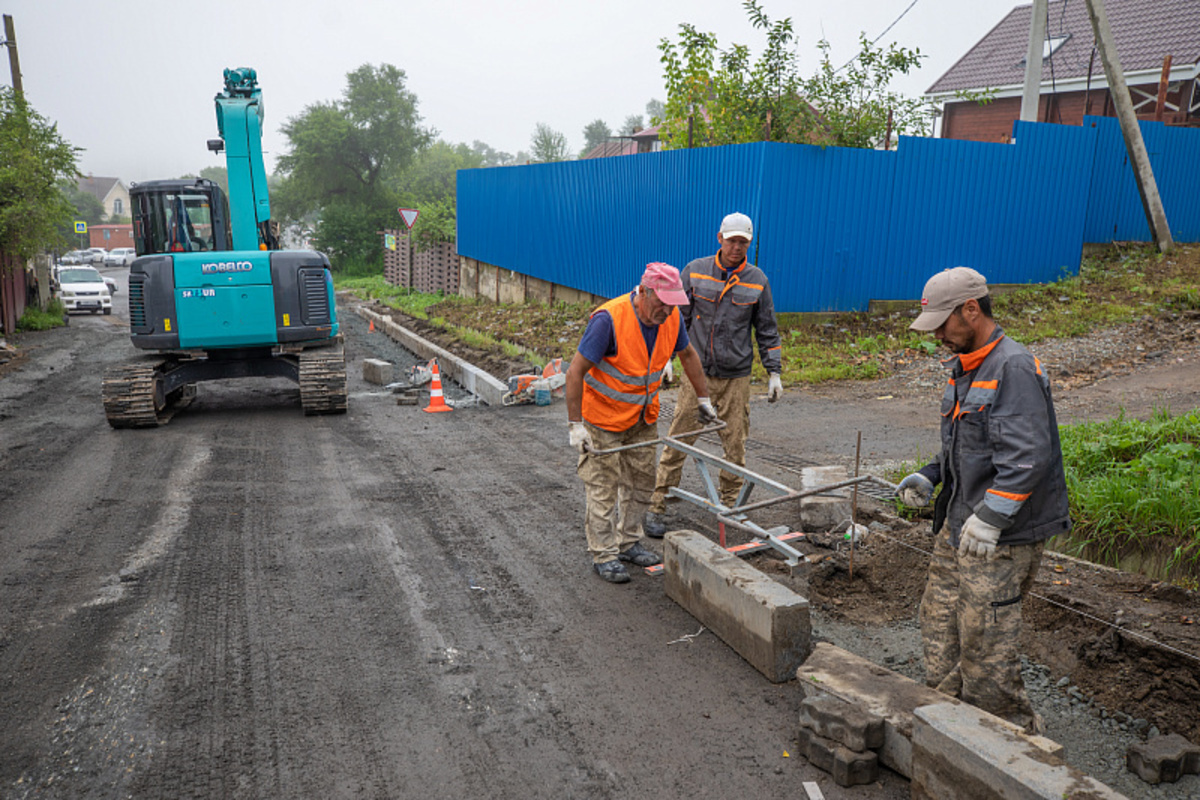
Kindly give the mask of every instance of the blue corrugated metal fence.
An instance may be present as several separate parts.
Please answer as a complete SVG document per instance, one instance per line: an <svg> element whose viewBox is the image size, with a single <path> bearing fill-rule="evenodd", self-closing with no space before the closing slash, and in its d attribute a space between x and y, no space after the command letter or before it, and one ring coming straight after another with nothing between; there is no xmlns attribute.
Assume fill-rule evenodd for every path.
<svg viewBox="0 0 1200 800"><path fill-rule="evenodd" d="M1017 122L1012 145L903 137L896 152L767 143L676 151L550 164L460 171L458 175L458 254L608 298L630 289L650 260L680 265L717 251L716 231L723 216L734 210L750 214L757 228L752 257L769 275L780 311L863 310L871 299L916 298L932 272L962 264L976 267L995 283L1044 282L1077 270L1083 241L1150 240L1116 120L1089 117L1082 127ZM1166 128L1160 124L1142 123L1172 231L1178 241L1200 241L1200 194L1193 189L1200 170L1200 130Z"/></svg>

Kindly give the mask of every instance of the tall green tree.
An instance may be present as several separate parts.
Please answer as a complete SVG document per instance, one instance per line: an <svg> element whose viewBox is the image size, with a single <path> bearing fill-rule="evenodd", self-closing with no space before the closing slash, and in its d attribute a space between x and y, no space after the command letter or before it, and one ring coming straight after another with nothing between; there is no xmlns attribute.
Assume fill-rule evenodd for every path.
<svg viewBox="0 0 1200 800"><path fill-rule="evenodd" d="M908 98L888 88L892 79L919 67L921 53L894 45L878 49L862 35L859 54L844 68L835 68L829 59L830 45L823 39L818 45L823 58L815 75L805 78L799 70L791 17L772 22L755 0L742 0L752 26L767 33L766 49L755 59L747 47L736 43L721 51L715 34L700 31L688 23L681 24L676 43L664 38L659 46L668 96L661 117L663 147L688 147L689 135L694 145L716 145L764 141L777 141L872 148L882 145L887 135L887 117L892 111L894 134L925 134L930 127L932 106L926 101Z"/></svg>
<svg viewBox="0 0 1200 800"><path fill-rule="evenodd" d="M416 208L420 213L412 232L418 248L422 250L435 243L456 241L456 186L458 170L485 167L485 158L477 149L463 144L452 145L443 141L439 141L418 153L413 163L403 174L397 184L397 191L403 206Z"/></svg>
<svg viewBox="0 0 1200 800"><path fill-rule="evenodd" d="M553 129L548 124L538 122L531 140L531 157L534 162L554 162L567 160L569 151L567 139L565 135Z"/></svg>
<svg viewBox="0 0 1200 800"><path fill-rule="evenodd" d="M628 115L623 124L621 130L621 134L626 136L634 134L645 127L642 115Z"/></svg>
<svg viewBox="0 0 1200 800"><path fill-rule="evenodd" d="M647 102L645 109L647 120L649 125L656 125L657 121L663 119L665 112L665 107L663 101L656 99L652 99Z"/></svg>
<svg viewBox="0 0 1200 800"><path fill-rule="evenodd" d="M77 156L81 150L71 145L59 135L56 126L45 119L9 88L0 86L0 251L22 263L41 250L62 244L59 228L65 220L69 220L73 209L59 187L59 181L78 175Z"/></svg>
<svg viewBox="0 0 1200 800"><path fill-rule="evenodd" d="M347 74L347 86L340 100L312 104L282 127L290 148L278 161L278 171L284 178L273 204L286 220L299 220L315 213L314 245L339 259L382 266L376 231L394 224L398 197L394 187L400 175L411 165L418 152L432 141L432 132L422 127L416 95L407 90L405 72L390 64L364 65Z"/></svg>
<svg viewBox="0 0 1200 800"><path fill-rule="evenodd" d="M612 135L612 131L608 125L601 119L596 119L587 125L583 130L584 146L581 152L585 154L589 152L594 148L606 142Z"/></svg>
<svg viewBox="0 0 1200 800"><path fill-rule="evenodd" d="M102 224L105 220L105 209L103 203L92 194L81 189L76 178L64 178L58 182L58 189L65 199L71 210L70 216L61 220L57 226L58 235L63 241L78 245L80 236L74 233L74 221L84 221L89 226Z"/></svg>

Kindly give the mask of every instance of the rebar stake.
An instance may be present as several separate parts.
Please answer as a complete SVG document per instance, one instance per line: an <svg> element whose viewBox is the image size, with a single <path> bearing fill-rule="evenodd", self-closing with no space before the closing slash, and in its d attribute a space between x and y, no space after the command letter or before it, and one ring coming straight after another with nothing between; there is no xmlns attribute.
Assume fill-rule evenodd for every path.
<svg viewBox="0 0 1200 800"><path fill-rule="evenodd" d="M850 523L850 547L849 570L849 580L853 581L854 557L855 547L857 535L857 524L856 520L857 514L858 483L855 482L852 495L852 505ZM859 477L861 446L861 429L857 433L856 453L854 479Z"/></svg>

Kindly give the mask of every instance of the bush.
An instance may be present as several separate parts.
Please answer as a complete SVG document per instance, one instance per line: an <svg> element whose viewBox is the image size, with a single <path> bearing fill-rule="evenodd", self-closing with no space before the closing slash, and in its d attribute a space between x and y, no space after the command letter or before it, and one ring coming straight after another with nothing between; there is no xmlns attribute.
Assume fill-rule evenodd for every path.
<svg viewBox="0 0 1200 800"><path fill-rule="evenodd" d="M42 310L35 307L27 307L21 318L17 321L17 329L24 331L41 331L64 325L65 309L60 300L54 298L48 305L46 310Z"/></svg>

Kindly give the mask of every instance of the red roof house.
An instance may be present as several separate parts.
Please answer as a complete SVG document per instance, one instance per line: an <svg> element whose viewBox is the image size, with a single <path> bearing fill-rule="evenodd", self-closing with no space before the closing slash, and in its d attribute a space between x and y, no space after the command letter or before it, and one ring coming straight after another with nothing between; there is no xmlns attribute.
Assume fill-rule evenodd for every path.
<svg viewBox="0 0 1200 800"><path fill-rule="evenodd" d="M1162 121L1175 125L1200 125L1200 0L1106 0L1105 5L1122 68L1139 118L1155 119L1160 76L1167 56L1172 57ZM931 86L925 96L942 104L941 137L980 141L1008 141L1014 121L1019 118L1031 21L1032 5L1017 6ZM1099 54L1094 50L1094 37L1084 0L1053 0L1049 2L1038 121L1079 125L1084 115L1116 116ZM957 91L977 92L994 89L994 100L984 105L956 98Z"/></svg>

